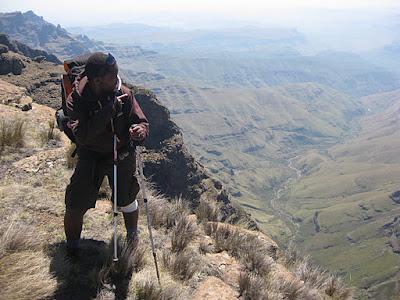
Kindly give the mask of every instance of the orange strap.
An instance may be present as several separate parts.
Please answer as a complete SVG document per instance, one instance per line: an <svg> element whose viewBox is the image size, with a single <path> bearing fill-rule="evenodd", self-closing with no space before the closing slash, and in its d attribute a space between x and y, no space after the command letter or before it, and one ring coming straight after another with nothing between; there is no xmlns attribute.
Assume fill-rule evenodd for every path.
<svg viewBox="0 0 400 300"><path fill-rule="evenodd" d="M67 74L63 74L62 77L62 82L64 90L64 92L65 100L72 92L72 84L69 79Z"/></svg>

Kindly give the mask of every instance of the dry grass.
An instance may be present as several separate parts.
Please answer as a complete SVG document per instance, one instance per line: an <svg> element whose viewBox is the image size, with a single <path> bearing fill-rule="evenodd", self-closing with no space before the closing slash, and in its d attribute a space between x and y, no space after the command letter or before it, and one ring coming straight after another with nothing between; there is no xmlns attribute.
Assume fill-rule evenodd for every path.
<svg viewBox="0 0 400 300"><path fill-rule="evenodd" d="M187 246L197 235L197 227L195 222L187 215L183 215L177 218L176 225L173 227L172 232L171 239L172 251L176 252L184 250Z"/></svg>
<svg viewBox="0 0 400 300"><path fill-rule="evenodd" d="M300 261L301 261L303 257L301 255L297 249L295 245L291 240L288 244L287 248L283 251L281 252L282 256L282 263L288 268L290 268L294 266Z"/></svg>
<svg viewBox="0 0 400 300"><path fill-rule="evenodd" d="M22 120L16 120L11 120L13 121L1 120L0 123L0 152L4 151L5 147L9 146L10 147L19 147L24 145L25 128L24 124L26 123Z"/></svg>
<svg viewBox="0 0 400 300"><path fill-rule="evenodd" d="M52 296L56 290L57 282L49 272L49 258L41 251L42 245L38 242L42 238L34 234L28 227L19 225L12 223L9 227L2 231L0 239L0 287L2 299L41 299Z"/></svg>
<svg viewBox="0 0 400 300"><path fill-rule="evenodd" d="M174 226L181 215L189 214L189 208L187 202L180 198L175 199L170 202L164 197L160 195L156 195L149 197L148 206L152 224L156 228L164 227L168 230Z"/></svg>
<svg viewBox="0 0 400 300"><path fill-rule="evenodd" d="M215 239L215 250L218 252L227 251L241 261L247 269L257 274L265 276L269 274L275 262L271 257L271 252L270 247L267 247L263 241L254 236L241 233L239 229L228 226L218 223L214 223L210 222L210 223L205 224L205 231Z"/></svg>
<svg viewBox="0 0 400 300"><path fill-rule="evenodd" d="M233 229L228 226L222 226L218 223L211 222L204 224L204 228L206 233L214 238L215 242L215 248L216 252L227 251L237 256L241 242L241 236L238 229L231 230Z"/></svg>
<svg viewBox="0 0 400 300"><path fill-rule="evenodd" d="M29 227L11 223L6 229L2 228L2 234L0 238L0 258L12 253L22 251L31 250L39 250L42 246L40 242L41 240L37 233L32 232L32 230L29 230Z"/></svg>
<svg viewBox="0 0 400 300"><path fill-rule="evenodd" d="M77 163L78 158L76 154L73 158L72 155L76 148L76 144L75 143L71 143L69 147L68 147L65 155L66 159L66 165L68 169L71 169L75 167Z"/></svg>
<svg viewBox="0 0 400 300"><path fill-rule="evenodd" d="M136 296L135 299L164 300L171 300L186 299L183 294L184 294L184 289L178 284L172 281L163 281L161 285L159 285L155 274L153 269L147 268L147 269L136 274L131 289L133 294Z"/></svg>
<svg viewBox="0 0 400 300"><path fill-rule="evenodd" d="M179 280L187 281L193 277L196 273L201 271L202 267L200 255L195 252L187 250L180 252L176 253L172 253L168 250L164 250L162 254L162 261L164 268L168 270L173 276Z"/></svg>
<svg viewBox="0 0 400 300"><path fill-rule="evenodd" d="M126 243L125 239L119 236L118 238L117 247L118 262L113 262L113 255L114 251L113 244L113 236L110 240L109 244L107 263L103 267L100 272L100 276L103 283L111 282L115 284L120 283L128 278L130 278L133 272L137 272L143 268L146 264L145 255L146 250L144 245L139 242L136 247L133 248Z"/></svg>
<svg viewBox="0 0 400 300"><path fill-rule="evenodd" d="M220 208L220 204L215 201L206 199L201 199L199 204L196 210L196 215L198 220L201 222L213 221L216 222L220 221L220 212L219 214Z"/></svg>
<svg viewBox="0 0 400 300"><path fill-rule="evenodd" d="M350 288L348 288L341 278L331 275L325 282L324 286L325 292L328 296L330 296L334 299L340 300L353 299L353 290Z"/></svg>
<svg viewBox="0 0 400 300"><path fill-rule="evenodd" d="M239 277L239 291L242 298L240 299L251 300L255 299L260 300L278 300L284 298L277 292L273 291L272 292L268 286L268 282L262 277L249 272L242 272Z"/></svg>
<svg viewBox="0 0 400 300"><path fill-rule="evenodd" d="M303 290L303 293L310 292L313 290L317 290L335 299L352 299L353 295L353 290L346 285L341 278L330 274L319 267L311 263L308 257L302 257L296 248L293 243L289 243L288 248L284 251L283 262L288 268L292 270L297 279L303 282L308 289Z"/></svg>
<svg viewBox="0 0 400 300"><path fill-rule="evenodd" d="M199 245L199 252L202 254L212 253L215 252L215 248L213 244L206 241L202 240Z"/></svg>
<svg viewBox="0 0 400 300"><path fill-rule="evenodd" d="M39 138L43 146L48 144L49 141L54 140L60 140L60 133L55 131L55 122L53 119L48 121L48 127L39 132Z"/></svg>
<svg viewBox="0 0 400 300"><path fill-rule="evenodd" d="M303 298L306 293L306 288L299 280L295 279L286 279L275 283L276 288L281 292L285 299L293 300L298 299L310 299L308 298Z"/></svg>
<svg viewBox="0 0 400 300"><path fill-rule="evenodd" d="M0 281L1 299L43 299L52 296L56 290L57 286L57 282L51 274L49 274L49 258L41 251L36 252L28 251L23 251L10 254L0 259Z"/></svg>

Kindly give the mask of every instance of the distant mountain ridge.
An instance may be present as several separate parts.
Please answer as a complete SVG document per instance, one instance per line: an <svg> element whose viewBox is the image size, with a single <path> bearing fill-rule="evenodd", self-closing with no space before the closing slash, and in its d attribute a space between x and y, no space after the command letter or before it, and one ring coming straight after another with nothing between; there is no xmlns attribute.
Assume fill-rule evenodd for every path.
<svg viewBox="0 0 400 300"><path fill-rule="evenodd" d="M54 54L61 59L93 50L99 50L103 48L103 44L100 42L94 41L83 35L72 35L59 25L56 26L44 20L43 17L38 16L31 10L24 13L20 12L0 13L0 32L6 33L13 39L22 41L31 47L45 50Z"/></svg>

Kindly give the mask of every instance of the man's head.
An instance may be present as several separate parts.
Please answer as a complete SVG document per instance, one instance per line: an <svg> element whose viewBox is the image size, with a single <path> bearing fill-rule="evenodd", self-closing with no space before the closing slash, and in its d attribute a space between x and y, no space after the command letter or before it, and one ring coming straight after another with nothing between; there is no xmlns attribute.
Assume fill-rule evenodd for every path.
<svg viewBox="0 0 400 300"><path fill-rule="evenodd" d="M108 93L113 91L118 82L118 77L117 79L118 71L118 67L115 59L110 53L106 54L100 52L96 52L91 55L86 62L85 71L90 83L95 90L99 93Z"/></svg>

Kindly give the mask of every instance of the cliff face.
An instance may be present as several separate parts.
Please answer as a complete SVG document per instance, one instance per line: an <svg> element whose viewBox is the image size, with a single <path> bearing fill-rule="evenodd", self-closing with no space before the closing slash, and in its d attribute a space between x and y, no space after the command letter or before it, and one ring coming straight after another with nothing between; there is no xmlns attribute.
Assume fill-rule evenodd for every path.
<svg viewBox="0 0 400 300"><path fill-rule="evenodd" d="M203 166L194 159L184 144L181 129L171 120L169 110L161 105L154 94L148 90L126 83L133 91L137 99L150 122L150 136L145 145L146 149L143 155L145 166L144 173L151 181L159 192L171 198L180 196L189 201L192 208L196 208L201 199L214 200L220 202L222 220L228 220L232 222L243 221L251 228L257 228L256 224L244 210L232 203L228 194L220 182L210 177ZM18 54L24 61L25 67L20 75L10 74L0 77L4 80L25 88L35 103L46 105L55 109L59 108L61 102L60 95L60 77L63 71L62 67L45 61L37 62ZM9 40L5 39L5 44L13 44Z"/></svg>
<svg viewBox="0 0 400 300"><path fill-rule="evenodd" d="M102 49L102 43L93 41L84 36L74 36L69 33L59 25L56 26L44 20L43 17L37 16L32 10L24 13L19 12L5 13L0 13L0 32L6 33L12 38L23 42L29 46L32 47L41 49L51 53L62 59L67 57L76 55L96 49Z"/></svg>
<svg viewBox="0 0 400 300"><path fill-rule="evenodd" d="M61 62L56 56L52 54L48 54L48 53L42 50L34 49L22 43L15 40L10 40L6 34L0 34L0 44L3 44L1 52L4 53L8 51L9 50L23 55L38 61L46 59L47 61L52 62L57 64L61 64Z"/></svg>

